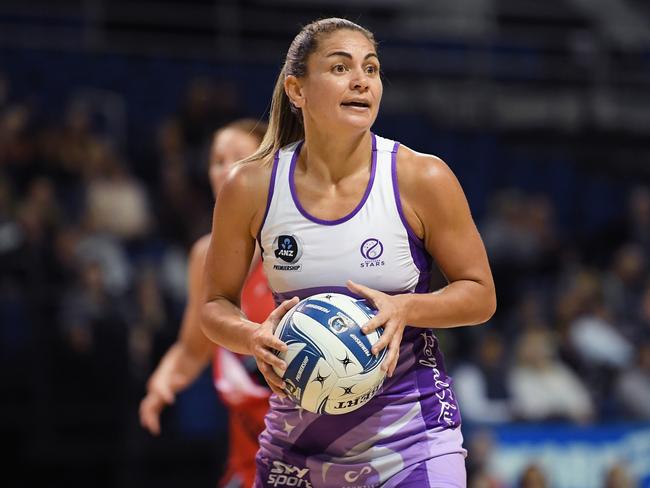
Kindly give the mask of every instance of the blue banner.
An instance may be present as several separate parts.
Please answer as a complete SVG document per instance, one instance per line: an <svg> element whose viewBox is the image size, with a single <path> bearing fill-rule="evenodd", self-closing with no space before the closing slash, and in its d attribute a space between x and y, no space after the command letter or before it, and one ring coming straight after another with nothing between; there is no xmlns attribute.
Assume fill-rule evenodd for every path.
<svg viewBox="0 0 650 488"><path fill-rule="evenodd" d="M636 425L605 425L586 427L581 427L570 425L512 425L494 428L492 432L494 446L488 461L488 470L497 478L509 486L514 486L525 468L532 463L540 467L546 476L549 486L560 488L602 488L608 471L613 465L621 465L632 477L640 488L650 488L650 424Z"/></svg>

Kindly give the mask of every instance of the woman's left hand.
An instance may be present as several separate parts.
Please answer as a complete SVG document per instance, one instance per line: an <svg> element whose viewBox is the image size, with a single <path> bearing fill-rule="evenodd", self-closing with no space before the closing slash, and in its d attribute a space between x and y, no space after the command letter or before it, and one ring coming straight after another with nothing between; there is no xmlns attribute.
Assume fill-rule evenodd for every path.
<svg viewBox="0 0 650 488"><path fill-rule="evenodd" d="M348 289L368 300L377 311L376 315L366 324L361 328L365 335L380 327L384 327L384 332L372 349L373 354L378 354L384 347L388 347L387 355L382 365L382 369L391 377L398 363L400 346L406 322L406 309L403 301L398 298L348 280L347 285Z"/></svg>

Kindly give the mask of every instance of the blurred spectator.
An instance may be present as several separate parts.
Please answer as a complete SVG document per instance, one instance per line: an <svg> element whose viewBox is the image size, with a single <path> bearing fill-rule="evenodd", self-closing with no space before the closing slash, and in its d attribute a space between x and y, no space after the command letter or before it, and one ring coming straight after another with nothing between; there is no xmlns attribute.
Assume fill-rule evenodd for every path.
<svg viewBox="0 0 650 488"><path fill-rule="evenodd" d="M650 341L646 338L645 342L638 347L636 361L633 367L622 371L617 381L617 393L627 418L650 421Z"/></svg>
<svg viewBox="0 0 650 488"><path fill-rule="evenodd" d="M516 189L508 189L500 192L492 198L489 213L480 230L485 243L495 278L500 307L509 308L516 305L515 301L522 287L532 284L537 289L549 286L554 273L558 271L562 257L560 245L560 239L555 221L555 210L549 198L543 195L528 196Z"/></svg>
<svg viewBox="0 0 650 488"><path fill-rule="evenodd" d="M126 241L144 237L150 228L151 220L147 195L141 184L130 176L124 164L118 160L112 150L105 144L94 144L89 154L90 158L87 164L87 176L88 180L87 195L87 224L92 231L109 233Z"/></svg>
<svg viewBox="0 0 650 488"><path fill-rule="evenodd" d="M597 304L592 312L583 315L570 324L569 335L573 345L583 361L593 365L601 365L622 368L629 364L633 353L633 347L612 322L612 316L604 306Z"/></svg>
<svg viewBox="0 0 650 488"><path fill-rule="evenodd" d="M74 287L66 292L62 302L60 322L62 327L61 333L67 346L78 355L91 356L101 347L108 348L113 341L107 341L102 344L101 336L115 337L124 334L128 311L123 301L109 292L104 279L103 268L98 261L89 260L79 265L78 280Z"/></svg>
<svg viewBox="0 0 650 488"><path fill-rule="evenodd" d="M507 266L527 267L533 263L538 251L537 237L531 233L528 223L528 217L525 206L525 196L516 189L509 189L501 192L494 197L491 203L490 213L482 229L482 234L490 259L491 264L496 267Z"/></svg>
<svg viewBox="0 0 650 488"><path fill-rule="evenodd" d="M520 476L519 481L517 485L518 488L546 488L549 486L544 472L539 466L535 464L531 464L525 468Z"/></svg>
<svg viewBox="0 0 650 488"><path fill-rule="evenodd" d="M458 367L453 374L455 391L463 407L463 419L466 421L482 423L497 423L506 422L512 419L510 408L506 377L507 371L504 355L504 348L503 339L495 333L491 332L486 334L479 343L473 356L474 360L466 362Z"/></svg>
<svg viewBox="0 0 650 488"><path fill-rule="evenodd" d="M620 330L620 320L614 316L604 303L602 274L595 270L578 269L565 275L562 285L558 290L557 307L558 323L562 341L562 356L578 373L588 386L595 400L599 416L610 417L619 414L612 395L613 383L621 368L630 364L633 352L633 345Z"/></svg>
<svg viewBox="0 0 650 488"><path fill-rule="evenodd" d="M615 463L606 473L603 488L636 488L638 485L630 474L627 466L622 463Z"/></svg>
<svg viewBox="0 0 650 488"><path fill-rule="evenodd" d="M467 478L467 486L470 488L499 488L503 485L489 472L489 466L492 452L494 451L494 445L492 433L487 429L481 429L473 433L468 442L468 450L469 454L466 460Z"/></svg>
<svg viewBox="0 0 650 488"><path fill-rule="evenodd" d="M528 421L565 420L584 423L591 420L595 412L587 389L577 376L557 357L555 345L549 333L541 328L530 328L523 331L516 345L516 362L510 371L509 385L512 396L512 408L517 418Z"/></svg>
<svg viewBox="0 0 650 488"><path fill-rule="evenodd" d="M492 201L490 213L483 227L482 233L491 259L495 266L514 266L522 268L541 270L550 264L544 261L557 259L556 251L560 248L552 202L545 195L526 196L515 188L499 192Z"/></svg>
<svg viewBox="0 0 650 488"><path fill-rule="evenodd" d="M211 206L188 178L185 168L180 161L165 163L161 170L160 185L157 191L156 201L160 203L157 206L161 236L170 242L180 245L188 251L195 240L209 230L209 219Z"/></svg>
<svg viewBox="0 0 650 488"><path fill-rule="evenodd" d="M208 187L198 183L192 176L192 152L189 148L180 122L174 118L168 118L158 127L156 154L157 152L155 187L156 212L158 217L158 229L162 238L172 243L178 244L187 253L195 240L209 230L211 219L212 197ZM205 183L205 168L201 167L200 183Z"/></svg>
<svg viewBox="0 0 650 488"><path fill-rule="evenodd" d="M630 338L634 340L635 313L640 302L647 273L647 260L642 246L636 243L629 242L618 249L613 257L610 269L603 279L603 286L604 300L607 307L624 327L621 328Z"/></svg>
<svg viewBox="0 0 650 488"><path fill-rule="evenodd" d="M80 175L84 173L90 162L89 160L92 156L92 151L95 146L101 143L100 139L92 132L90 113L84 107L73 102L67 108L63 126L57 130L56 141L59 143L55 146L58 153L58 157L61 166L66 172Z"/></svg>
<svg viewBox="0 0 650 488"><path fill-rule="evenodd" d="M604 302L601 279L598 273L590 270L579 270L571 276L567 276L566 288L560 290L557 309L559 321L564 330L568 344L577 361L583 365L603 365L621 368L630 362L632 350L630 343L620 331L611 321L618 319L610 311Z"/></svg>
<svg viewBox="0 0 650 488"><path fill-rule="evenodd" d="M32 142L33 136L33 115L32 110L28 105L15 103L9 105L0 115L0 168L6 168L11 179L18 189L24 188L34 175L34 171L31 165L35 155L35 148Z"/></svg>
<svg viewBox="0 0 650 488"><path fill-rule="evenodd" d="M77 261L82 264L87 263L94 263L101 267L103 287L110 293L116 296L124 294L130 286L132 277L132 266L128 259L123 247L118 240L109 234L98 234L83 234L77 244L75 251Z"/></svg>

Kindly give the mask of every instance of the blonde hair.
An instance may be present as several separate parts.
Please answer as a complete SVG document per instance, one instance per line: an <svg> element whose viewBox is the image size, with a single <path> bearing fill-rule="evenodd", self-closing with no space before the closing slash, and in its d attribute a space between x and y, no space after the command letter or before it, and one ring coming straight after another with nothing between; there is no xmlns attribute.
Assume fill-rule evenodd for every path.
<svg viewBox="0 0 650 488"><path fill-rule="evenodd" d="M304 130L301 111L291 104L284 88L285 78L290 75L303 78L307 73L307 62L309 55L316 51L320 37L341 30L350 30L362 33L376 48L377 44L372 33L363 27L346 19L338 18L327 18L312 22L301 29L292 42L288 50L284 64L278 76L272 96L268 129L257 151L240 162L262 161L267 164L271 163L273 154L281 147L304 138Z"/></svg>
<svg viewBox="0 0 650 488"><path fill-rule="evenodd" d="M230 129L241 131L256 138L259 144L263 140L268 128L268 124L263 121L250 118L241 118L232 121L226 125L216 130L213 135L213 141L224 131Z"/></svg>

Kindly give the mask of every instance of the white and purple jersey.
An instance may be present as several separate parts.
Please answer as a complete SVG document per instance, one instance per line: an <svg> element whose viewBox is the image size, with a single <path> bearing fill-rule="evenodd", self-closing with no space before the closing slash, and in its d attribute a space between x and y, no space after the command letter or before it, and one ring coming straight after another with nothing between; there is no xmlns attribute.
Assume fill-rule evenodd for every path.
<svg viewBox="0 0 650 488"><path fill-rule="evenodd" d="M265 430L260 437L257 486L346 487L377 487L405 477L415 467L441 455L456 453L465 454L460 431L460 414L435 336L431 329L406 327L401 344L399 362L393 377L387 378L381 391L368 403L354 412L338 416L314 414L299 408L291 401L272 395ZM258 238L261 246L265 272L277 301L297 296L303 298L322 292L335 292L353 295L344 285L348 279L390 294L428 292L432 261L423 244L410 227L403 214L397 180L396 155L399 143L372 134L372 160L369 183L361 201L349 215L336 220L327 221L311 216L299 202L294 181L294 173L302 142L294 143L278 151L274 161L266 212Z"/></svg>

